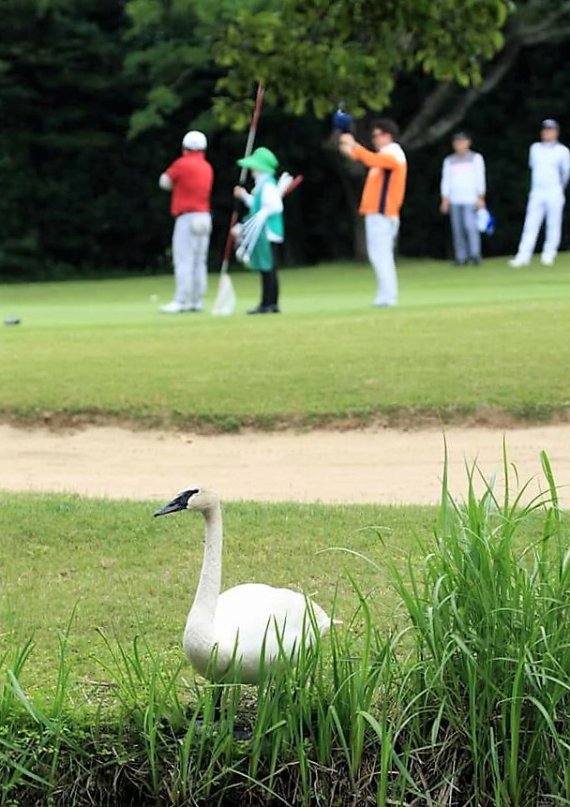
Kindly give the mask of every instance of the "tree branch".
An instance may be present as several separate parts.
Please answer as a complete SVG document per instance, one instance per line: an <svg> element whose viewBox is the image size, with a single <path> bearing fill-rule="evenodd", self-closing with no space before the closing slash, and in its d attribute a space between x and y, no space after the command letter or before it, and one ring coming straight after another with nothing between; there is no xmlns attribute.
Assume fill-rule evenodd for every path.
<svg viewBox="0 0 570 807"><path fill-rule="evenodd" d="M432 123L446 102L459 92L459 87L451 82L445 82L439 85L428 95L418 113L407 127L401 139L402 144L409 150L415 150L431 144L443 137L459 124L469 110L480 98L493 90L515 63L522 49L547 42L563 39L570 37L570 2L562 2L555 11L533 24L524 24L514 20L506 39L505 45L497 58L491 65L481 84L462 91L448 112Z"/></svg>
<svg viewBox="0 0 570 807"><path fill-rule="evenodd" d="M403 144L410 150L415 150L438 141L460 123L469 109L483 96L495 88L515 62L523 46L517 41L511 41L503 50L500 57L495 63L481 84L477 87L471 88L464 92L456 102L452 109L414 138L407 140L402 139Z"/></svg>
<svg viewBox="0 0 570 807"><path fill-rule="evenodd" d="M514 17L510 27L509 39L518 39L523 46L529 46L562 38L568 35L569 30L568 25L570 21L570 2L559 2L555 11L545 15L540 1L535 10L537 14L543 13L537 19L529 23L524 22L524 12L521 13L521 21L517 20L517 16Z"/></svg>
<svg viewBox="0 0 570 807"><path fill-rule="evenodd" d="M520 41L522 46L525 47L545 43L543 42L555 41L567 38L570 34L570 25L561 25L559 19L558 24L554 21L550 23L532 27L527 29L521 29L520 34Z"/></svg>
<svg viewBox="0 0 570 807"><path fill-rule="evenodd" d="M433 121L433 119L439 112L444 103L449 99L455 90L453 82L447 81L438 84L430 94L425 99L418 112L407 126L401 137L402 144L408 144L412 142L425 131L426 127Z"/></svg>

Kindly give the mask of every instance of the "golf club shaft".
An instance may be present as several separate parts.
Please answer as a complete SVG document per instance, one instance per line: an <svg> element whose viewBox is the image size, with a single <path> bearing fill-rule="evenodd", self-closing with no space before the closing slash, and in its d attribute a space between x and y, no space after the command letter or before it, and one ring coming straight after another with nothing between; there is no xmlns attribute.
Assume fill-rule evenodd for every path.
<svg viewBox="0 0 570 807"><path fill-rule="evenodd" d="M258 85L255 104L245 149L244 158L249 157L252 153L254 144L264 96L264 85L260 82ZM230 260L233 241L232 230L237 222L238 212L236 203L234 201L234 205L228 231L224 252L223 260L220 272L221 275L227 274ZM248 169L242 166L239 177L239 184L242 185L245 181Z"/></svg>
<svg viewBox="0 0 570 807"><path fill-rule="evenodd" d="M259 82L257 91L255 104L245 149L244 158L250 156L253 150L256 134L262 106L264 94L264 85ZM239 184L243 184L247 176L247 167L242 167L239 177Z"/></svg>

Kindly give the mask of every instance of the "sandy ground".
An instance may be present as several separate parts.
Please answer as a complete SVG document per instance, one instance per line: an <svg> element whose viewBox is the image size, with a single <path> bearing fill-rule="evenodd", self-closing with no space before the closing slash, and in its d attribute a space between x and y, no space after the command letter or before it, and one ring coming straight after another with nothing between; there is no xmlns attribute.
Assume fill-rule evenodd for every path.
<svg viewBox="0 0 570 807"><path fill-rule="evenodd" d="M144 431L134 432L114 427L96 427L65 434L39 429L26 429L4 425L0 427L0 489L15 491L64 491L104 497L166 500L182 488L197 485L212 487L226 500L253 499L263 501L318 501L334 503L430 504L438 501L443 463L443 436L441 430L407 431L384 429L373 431L329 431L262 433L211 436ZM516 464L521 480L540 475L540 450L547 450L563 493L564 505L570 506L570 446L570 424L510 430L506 435L510 460ZM460 499L466 491L465 462L477 459L486 475L501 473L503 432L484 428L449 428L446 432L450 462L450 488Z"/></svg>

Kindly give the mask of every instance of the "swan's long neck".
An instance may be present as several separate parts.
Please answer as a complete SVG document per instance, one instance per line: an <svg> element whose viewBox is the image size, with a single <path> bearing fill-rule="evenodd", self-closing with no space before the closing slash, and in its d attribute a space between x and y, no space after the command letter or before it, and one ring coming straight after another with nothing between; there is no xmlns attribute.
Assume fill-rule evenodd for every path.
<svg viewBox="0 0 570 807"><path fill-rule="evenodd" d="M203 560L199 582L191 612L199 611L203 619L208 616L213 619L221 586L223 530L221 509L220 504L216 503L203 512L205 523L205 543Z"/></svg>

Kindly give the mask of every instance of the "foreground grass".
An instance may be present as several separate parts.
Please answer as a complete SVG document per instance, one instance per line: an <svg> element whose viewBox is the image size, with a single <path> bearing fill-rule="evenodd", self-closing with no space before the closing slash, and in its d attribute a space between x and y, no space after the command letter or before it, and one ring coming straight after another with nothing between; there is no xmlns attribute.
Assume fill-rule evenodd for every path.
<svg viewBox="0 0 570 807"><path fill-rule="evenodd" d="M303 651L298 663L269 677L256 689L229 685L222 690L222 718L214 722L212 686L195 687L168 656L151 643L139 620L140 639L108 638L105 685L95 695L86 687L80 703L70 676L76 663L74 631L90 633L80 623L61 633L52 671L53 691L34 691L24 683L36 650L25 644L8 649L2 660L7 673L0 687L0 804L28 805L51 802L62 805L173 804L179 805L244 804L408 804L493 805L497 807L542 807L547 804L570 804L570 544L547 459L543 459L551 494L525 507L511 494L498 502L490 488L478 500L471 484L465 506L458 507L444 495L432 542L403 563L401 542L364 546L372 556L367 566L381 582L368 592L352 584L352 614L313 652ZM78 499L18 497L13 506L29 506L53 528L54 504L72 505L78 530L64 557L68 562L86 541L98 540L87 525L97 524L98 504L83 511ZM336 520L354 525L346 514L371 515L370 508L298 508L282 508L283 522L322 523L328 537ZM270 558L279 575L279 554L294 568L296 548L305 554L303 579L307 574L306 546L279 542ZM321 603L333 573L330 562L314 583ZM435 512L412 512L404 536L414 524L422 531ZM93 587L92 565L85 564L85 599L101 596ZM160 551L155 561L154 580L160 580L162 604L171 583L160 579ZM377 622L375 606L380 598L394 614ZM138 565L149 551L143 529L138 536ZM375 511L403 523L406 509ZM118 586L100 610L107 612L121 592ZM127 510L127 521L114 525L119 534L136 520ZM348 591L341 588L335 600L347 610ZM114 552L128 555L127 546L115 538ZM52 534L51 542L63 557L63 541ZM49 625L37 634L38 646L49 631ZM44 553L43 569L50 565L50 549ZM21 581L8 578L14 593ZM145 589L154 598L148 574ZM166 622L159 647L165 647ZM391 594L385 596L386 571ZM249 732L236 735L240 723Z"/></svg>
<svg viewBox="0 0 570 807"><path fill-rule="evenodd" d="M243 273L235 278L241 310L229 320L208 315L161 317L151 296L168 299L172 283L169 277L12 286L0 289L0 314L21 316L23 325L1 329L0 414L40 420L47 413L111 415L157 425L180 423L229 429L248 424L268 428L280 421L308 424L332 418L367 418L401 411L463 414L493 406L517 416L546 418L568 406L570 379L570 343L566 337L570 305L570 257L561 256L555 268L533 267L513 272L501 259L486 262L484 268L458 270L437 262L405 261L401 263L401 308L389 311L371 310L372 274L367 266L343 265L282 272L284 316L248 318L241 313L257 296L257 278Z"/></svg>

